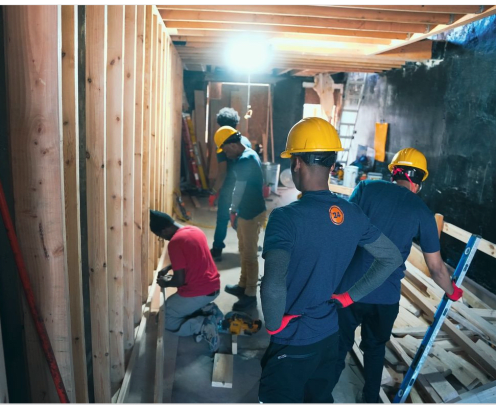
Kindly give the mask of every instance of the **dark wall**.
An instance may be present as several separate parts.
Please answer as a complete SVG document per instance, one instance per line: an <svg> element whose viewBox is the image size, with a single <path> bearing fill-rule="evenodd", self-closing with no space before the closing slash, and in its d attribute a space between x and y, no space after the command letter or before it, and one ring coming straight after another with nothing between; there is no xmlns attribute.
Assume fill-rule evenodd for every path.
<svg viewBox="0 0 496 408"><path fill-rule="evenodd" d="M290 167L290 160L280 158L281 151L285 151L287 136L292 126L302 119L303 113L303 107L305 99L305 90L302 85L302 81L308 81L308 78L288 78L275 84L273 90L273 124L274 140L275 162L281 164L281 171Z"/></svg>
<svg viewBox="0 0 496 408"><path fill-rule="evenodd" d="M460 29L443 38L449 41L445 44L444 59L426 64L415 64L380 75L369 75L357 123L356 143L373 146L375 122L382 120L389 123L388 141L386 147L388 163L396 151L409 146L417 148L427 156L429 175L420 194L433 212L444 214L445 220L470 232L475 233L492 242L496 242L496 80L496 17L490 17ZM468 275L480 284L496 293L496 259L479 252L476 256ZM442 254L451 264L456 264L465 245L443 234L442 242Z"/></svg>

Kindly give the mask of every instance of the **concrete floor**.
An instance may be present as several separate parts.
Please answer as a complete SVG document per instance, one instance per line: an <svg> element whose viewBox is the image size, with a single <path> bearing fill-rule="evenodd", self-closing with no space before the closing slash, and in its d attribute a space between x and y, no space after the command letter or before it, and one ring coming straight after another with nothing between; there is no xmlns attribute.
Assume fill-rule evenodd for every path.
<svg viewBox="0 0 496 408"><path fill-rule="evenodd" d="M269 342L269 336L264 328L252 336L238 336L238 354L233 357L233 385L232 389L211 387L213 363L214 357L205 342L197 344L192 338L186 337L178 338L175 371L170 363L164 364L164 376L168 384L164 384L164 401L175 403L258 403L258 384L261 372L260 361ZM154 328L147 329L145 344L135 369L140 374L134 377L140 381L134 380L126 402L153 402L153 392L155 345L152 338L156 333L156 327L153 323ZM221 278L221 292L215 302L224 313L230 312L237 298L222 291L225 285L237 283L240 271L236 232L229 227L222 259L217 265ZM336 403L354 403L363 383L363 379L354 361L348 355L347 365L335 390L334 396ZM210 245L213 241L214 229L204 226L215 226L216 212L208 210L208 199L199 198L202 208L196 210L188 198L183 195L183 200L191 213L193 221L199 224L205 233ZM267 202L268 210L287 204L295 200L299 191L292 189L278 189L279 196L271 194ZM221 334L220 353L231 353L231 336ZM258 293L258 305L247 311L254 319L263 319ZM259 277L263 275L264 260L259 255ZM264 230L259 237L259 246L263 245ZM167 345L167 337L163 340Z"/></svg>

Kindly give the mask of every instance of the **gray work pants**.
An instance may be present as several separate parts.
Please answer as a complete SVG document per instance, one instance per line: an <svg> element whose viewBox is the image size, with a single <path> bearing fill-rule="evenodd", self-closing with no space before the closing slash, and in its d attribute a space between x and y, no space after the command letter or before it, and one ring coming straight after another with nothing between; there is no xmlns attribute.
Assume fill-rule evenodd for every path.
<svg viewBox="0 0 496 408"><path fill-rule="evenodd" d="M181 297L177 292L167 299L165 307L166 311L165 318L165 329L179 336L187 336L200 333L205 316L201 314L201 309L208 304L213 301L218 297L218 293L214 296Z"/></svg>

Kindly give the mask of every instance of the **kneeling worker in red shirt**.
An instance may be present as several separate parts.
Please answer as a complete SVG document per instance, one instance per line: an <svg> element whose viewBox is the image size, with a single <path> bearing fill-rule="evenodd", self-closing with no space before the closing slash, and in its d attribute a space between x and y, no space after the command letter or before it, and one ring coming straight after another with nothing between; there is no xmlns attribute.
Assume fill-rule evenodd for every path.
<svg viewBox="0 0 496 408"><path fill-rule="evenodd" d="M177 287L177 292L169 297L166 302L166 309L165 328L179 336L185 336L194 335L197 341L206 340L212 352L218 349L218 334L217 325L224 315L213 301L219 294L220 284L220 276L210 253L206 237L202 230L193 226L183 226L177 223L167 214L158 211L150 210L150 228L153 233L169 242L168 249L171 264L158 273L157 282L160 287Z"/></svg>

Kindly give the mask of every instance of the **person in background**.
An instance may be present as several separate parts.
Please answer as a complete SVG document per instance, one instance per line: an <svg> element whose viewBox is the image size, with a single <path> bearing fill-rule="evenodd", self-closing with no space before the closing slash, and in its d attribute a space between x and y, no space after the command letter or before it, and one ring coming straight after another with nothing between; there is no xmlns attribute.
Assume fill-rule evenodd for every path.
<svg viewBox="0 0 496 408"><path fill-rule="evenodd" d="M211 190L212 194L209 198L209 203L212 208L217 200L217 218L213 244L211 250L212 257L216 261L222 261L222 252L225 247L224 241L226 237L228 225L230 219L229 210L231 203L232 195L236 179L233 169L233 161L226 156L224 151L217 153L218 169L218 175L214 185ZM229 126L236 129L240 119L238 112L233 109L228 107L223 107L217 115L217 122L220 127L225 126ZM251 142L244 136L240 136L241 144L248 148L251 148Z"/></svg>
<svg viewBox="0 0 496 408"><path fill-rule="evenodd" d="M202 230L193 226L183 226L177 223L167 214L158 211L150 210L150 229L157 236L168 241L168 252L171 264L158 272L157 283L161 288L176 287L178 291L166 299L166 306L165 329L179 336L194 336L196 341L205 340L209 345L211 351L215 352L218 347L219 338L217 324L223 317L222 313L213 301L218 297L220 289L220 277L214 262L210 254L206 237Z"/></svg>
<svg viewBox="0 0 496 408"><path fill-rule="evenodd" d="M269 345L261 361L262 371L259 390L259 401L263 403L334 403L332 394L339 343L337 309L348 307L365 296L381 284L401 263L401 256L396 246L375 227L356 204L352 204L330 192L328 186L329 174L335 163L338 151L343 150L338 134L333 126L322 118L312 117L302 120L293 126L288 135L286 149L280 157L291 159L291 171L296 188L303 193L301 199L271 212L266 230L263 251L265 266L261 287L261 299L266 329L271 336ZM335 291L357 247L363 247L375 260L363 278L345 292Z"/></svg>
<svg viewBox="0 0 496 408"><path fill-rule="evenodd" d="M446 293L447 298L455 301L461 298L463 292L451 280L447 269L441 257L437 226L433 214L417 194L428 176L427 160L421 152L413 148L399 150L388 167L391 172L391 182L383 180L366 180L359 183L350 197L349 202L357 204L369 218L400 250L403 262L388 278L382 285L347 308L338 310L340 340L336 382L344 368L346 354L353 346L356 327L361 326L361 349L364 353L364 374L365 382L362 394L358 402L378 403L385 352L385 346L391 335L394 322L398 314L401 294L401 280L404 276L405 267L404 262L409 255L413 239L417 237L432 278ZM365 252L362 248L358 248L338 288L340 292L348 290L366 272L373 260L372 256Z"/></svg>
<svg viewBox="0 0 496 408"><path fill-rule="evenodd" d="M215 134L215 142L218 147L217 153L225 152L227 158L233 161L233 168L236 180L230 207L230 216L232 228L237 229L238 245L241 261L241 271L238 285L226 285L225 291L240 298L234 304L232 309L238 311L246 309L258 303L256 298L259 271L258 262L258 240L261 228L265 221L266 208L262 190L263 186L263 179L260 159L254 151L242 144L240 132L229 126L222 126Z"/></svg>

